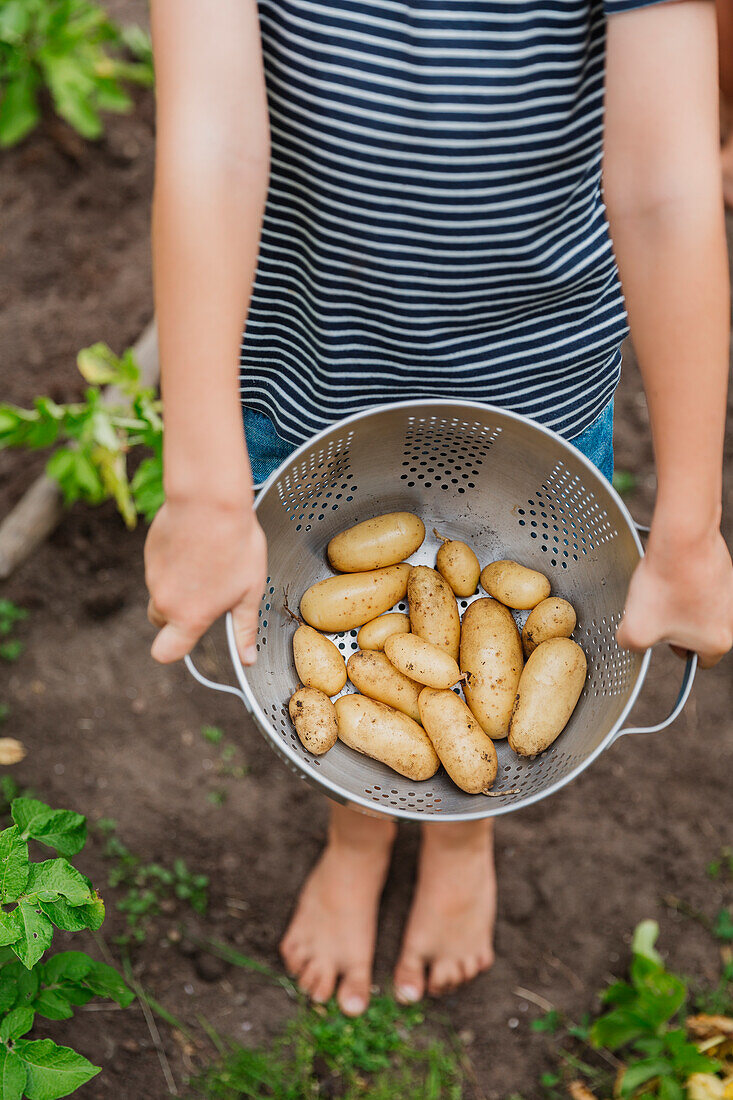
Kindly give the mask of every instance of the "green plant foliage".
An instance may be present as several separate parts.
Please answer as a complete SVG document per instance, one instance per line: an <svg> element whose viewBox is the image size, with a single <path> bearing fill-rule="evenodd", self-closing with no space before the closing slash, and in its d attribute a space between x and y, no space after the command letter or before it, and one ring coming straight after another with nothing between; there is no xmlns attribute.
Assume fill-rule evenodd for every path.
<svg viewBox="0 0 733 1100"><path fill-rule="evenodd" d="M220 1061L192 1084L194 1094L212 1100L271 1097L275 1100L296 1100L319 1095L339 1096L346 1100L395 1100L462 1100L465 1080L462 1054L457 1044L441 1041L419 1033L425 1017L417 1006L400 1007L390 996L374 997L366 1013L357 1019L345 1018L333 1001L322 1007L302 1007L274 1045L250 1050L215 1037L223 1053Z"/></svg>
<svg viewBox="0 0 733 1100"><path fill-rule="evenodd" d="M84 847L87 823L81 815L67 810L56 810L30 797L13 797L10 806L12 823L0 833L0 1097L4 1100L53 1100L70 1094L101 1071L81 1055L48 1039L27 1039L37 1016L52 1020L71 1019L75 1009L97 996L109 998L125 1008L135 996L115 969L78 951L65 951L41 961L53 938L54 926L69 932L100 928L104 917L104 904L87 878L68 861ZM30 860L29 840L56 850L58 857L37 862ZM14 794L6 784L1 795Z"/></svg>
<svg viewBox="0 0 733 1100"><path fill-rule="evenodd" d="M124 113L133 108L126 84L151 85L154 79L149 39L140 28L122 29L108 17L101 6L88 0L0 0L0 146L7 147L18 143L34 129L41 119L43 90L47 91L56 113L86 139L97 139L103 134L103 112Z"/></svg>
<svg viewBox="0 0 733 1100"><path fill-rule="evenodd" d="M205 914L208 907L208 876L189 871L184 860L178 857L170 868L157 863L144 864L140 858L129 850L116 835L116 822L103 818L96 825L107 837L102 855L111 862L107 877L110 888L122 889L122 894L115 907L125 917L125 931L114 939L117 944L123 946L145 941L151 920L161 912L162 905L168 898L187 902L196 913Z"/></svg>
<svg viewBox="0 0 733 1100"><path fill-rule="evenodd" d="M161 404L154 391L141 385L139 368L131 348L118 357L104 344L100 343L80 351L77 361L80 372L89 384L83 402L59 405L47 397L37 397L31 410L0 403L0 447L55 448L47 465L47 473L58 482L67 505L79 500L94 505L113 498L127 526L134 527L139 513L150 522L163 501L162 472L162 433ZM127 467L128 454L137 447L149 451L130 480ZM120 393L120 402L113 405L103 403L101 386L114 385Z"/></svg>

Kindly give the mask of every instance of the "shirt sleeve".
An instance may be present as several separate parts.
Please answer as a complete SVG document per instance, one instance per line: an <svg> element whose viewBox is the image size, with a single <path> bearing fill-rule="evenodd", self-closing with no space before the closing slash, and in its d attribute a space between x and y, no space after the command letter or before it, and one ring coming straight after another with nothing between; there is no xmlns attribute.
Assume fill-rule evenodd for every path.
<svg viewBox="0 0 733 1100"><path fill-rule="evenodd" d="M668 0L603 0L603 6L606 17L616 14L643 8L670 1Z"/></svg>

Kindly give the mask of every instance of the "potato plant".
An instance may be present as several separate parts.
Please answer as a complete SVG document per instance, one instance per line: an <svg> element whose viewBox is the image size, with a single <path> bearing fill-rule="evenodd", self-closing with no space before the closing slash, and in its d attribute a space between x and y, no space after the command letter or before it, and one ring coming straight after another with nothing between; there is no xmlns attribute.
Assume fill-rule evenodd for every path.
<svg viewBox="0 0 733 1100"><path fill-rule="evenodd" d="M41 121L44 98L49 98L57 114L86 139L97 139L103 134L102 112L125 113L133 105L125 84L151 85L153 80L152 58L149 40L140 28L121 28L111 20L100 6L87 0L0 0L0 147L12 146L27 136Z"/></svg>
<svg viewBox="0 0 733 1100"><path fill-rule="evenodd" d="M80 351L77 361L78 369L89 384L82 402L58 404L46 396L36 398L33 409L25 409L9 404L0 404L0 447L54 448L47 465L47 474L58 482L67 505L79 499L94 506L113 498L127 526L133 529L140 513L150 522L163 501L162 474L162 407L153 390L141 385L139 368L130 348L119 358L105 344L99 343ZM128 454L138 448L147 452L131 479L128 473ZM102 386L114 385L121 398L113 405L102 401Z"/></svg>
<svg viewBox="0 0 733 1100"><path fill-rule="evenodd" d="M135 997L115 969L78 951L59 952L44 962L42 958L52 942L55 927L68 932L99 929L104 919L104 904L87 878L69 862L83 848L86 838L86 818L69 810L55 810L35 799L20 796L11 802L12 825L0 832L0 1096L5 1100L52 1100L69 1095L101 1070L71 1048L58 1045L50 1039L27 1039L37 1016L53 1020L71 1019L75 1009L97 996L108 997L125 1008ZM37 862L30 859L29 840L54 849L58 857Z"/></svg>

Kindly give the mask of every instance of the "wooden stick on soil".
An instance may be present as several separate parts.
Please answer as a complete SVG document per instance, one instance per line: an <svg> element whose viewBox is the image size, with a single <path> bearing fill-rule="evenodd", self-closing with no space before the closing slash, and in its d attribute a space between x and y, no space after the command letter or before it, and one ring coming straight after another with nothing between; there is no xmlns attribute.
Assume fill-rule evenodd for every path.
<svg viewBox="0 0 733 1100"><path fill-rule="evenodd" d="M60 521L64 511L62 498L58 483L44 474L38 477L0 525L0 579L6 579L52 532ZM141 371L141 378L145 386L153 387L157 384L159 373L157 335L154 320L143 331L133 348ZM120 402L120 394L116 387L108 387L103 394L103 403L113 405Z"/></svg>

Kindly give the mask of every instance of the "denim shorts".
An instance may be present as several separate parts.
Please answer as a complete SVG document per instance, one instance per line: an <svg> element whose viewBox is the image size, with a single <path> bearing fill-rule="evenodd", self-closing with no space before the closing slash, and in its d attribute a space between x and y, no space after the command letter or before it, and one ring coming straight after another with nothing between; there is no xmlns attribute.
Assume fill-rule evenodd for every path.
<svg viewBox="0 0 733 1100"><path fill-rule="evenodd" d="M297 448L277 435L271 420L263 414L244 408L243 415L246 439L255 486L260 486L271 474ZM612 480L614 459L613 452L613 426L614 404L612 399L594 421L579 435L569 442L590 460L608 480Z"/></svg>

